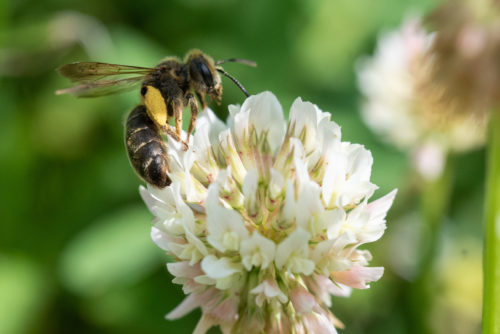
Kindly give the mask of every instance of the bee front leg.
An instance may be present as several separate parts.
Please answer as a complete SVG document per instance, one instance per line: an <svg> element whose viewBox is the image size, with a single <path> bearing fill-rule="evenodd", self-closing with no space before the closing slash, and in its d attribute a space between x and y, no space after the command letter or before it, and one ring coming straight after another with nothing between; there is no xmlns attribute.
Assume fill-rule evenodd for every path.
<svg viewBox="0 0 500 334"><path fill-rule="evenodd" d="M189 142L190 136L194 128L199 111L196 99L195 98L192 94L188 94L186 97L188 101L190 107L191 113L191 117L188 129L186 142L190 143Z"/></svg>
<svg viewBox="0 0 500 334"><path fill-rule="evenodd" d="M196 92L196 94L198 98L199 99L202 106L202 110L206 108L207 108L207 103L205 101L205 94L200 92Z"/></svg>

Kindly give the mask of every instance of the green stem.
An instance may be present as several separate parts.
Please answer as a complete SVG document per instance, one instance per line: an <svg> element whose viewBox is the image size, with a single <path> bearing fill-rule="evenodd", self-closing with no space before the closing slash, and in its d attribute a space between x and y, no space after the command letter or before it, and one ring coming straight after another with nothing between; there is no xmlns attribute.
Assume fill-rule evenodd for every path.
<svg viewBox="0 0 500 334"><path fill-rule="evenodd" d="M429 322L431 313L433 296L435 295L435 275L434 270L435 260L438 256L440 244L441 232L444 220L448 207L452 184L452 161L448 156L443 174L435 180L423 182L421 193L421 215L422 219L421 232L421 240L419 249L420 253L415 280L411 287L411 304L412 310L411 329L412 333L425 334L432 333Z"/></svg>
<svg viewBox="0 0 500 334"><path fill-rule="evenodd" d="M451 158L447 157L446 165L442 174L439 178L433 181L424 182L421 201L421 206L424 228L423 239L428 235L428 240L422 240L422 245L420 262L418 266L419 271L417 276L422 276L432 270L433 263L437 256L436 251L439 251L439 241L442 224L447 212L452 185L452 170L453 166Z"/></svg>
<svg viewBox="0 0 500 334"><path fill-rule="evenodd" d="M485 212L484 241L483 268L484 276L483 303L483 311L482 334L500 334L500 110L495 110L491 115L490 125L486 187L486 205Z"/></svg>

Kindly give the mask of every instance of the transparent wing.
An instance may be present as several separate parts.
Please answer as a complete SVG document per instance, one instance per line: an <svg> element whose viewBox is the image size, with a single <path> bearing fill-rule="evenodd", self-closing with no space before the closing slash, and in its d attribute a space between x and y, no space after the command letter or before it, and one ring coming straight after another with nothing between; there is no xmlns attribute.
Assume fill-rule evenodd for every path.
<svg viewBox="0 0 500 334"><path fill-rule="evenodd" d="M103 79L104 77L119 75L145 75L151 72L154 69L150 68L112 64L96 62L75 62L77 63L67 64L62 66L57 70L61 75L69 79L73 82L79 82Z"/></svg>
<svg viewBox="0 0 500 334"><path fill-rule="evenodd" d="M68 93L78 97L96 97L108 95L122 92L130 90L135 88L144 80L144 75L122 79L112 80L103 79L91 81L87 81L72 87L64 89L58 90L55 92L57 95L64 94Z"/></svg>

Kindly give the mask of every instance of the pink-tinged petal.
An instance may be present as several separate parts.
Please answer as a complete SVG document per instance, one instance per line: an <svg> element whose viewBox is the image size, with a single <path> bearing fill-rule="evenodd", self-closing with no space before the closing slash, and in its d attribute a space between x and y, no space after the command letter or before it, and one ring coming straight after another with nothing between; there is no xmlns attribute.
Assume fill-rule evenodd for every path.
<svg viewBox="0 0 500 334"><path fill-rule="evenodd" d="M238 303L238 299L233 296L225 299L221 302L212 310L207 310L212 316L219 320L224 322L229 321L235 321L237 318Z"/></svg>
<svg viewBox="0 0 500 334"><path fill-rule="evenodd" d="M297 313L302 314L307 313L312 311L313 307L317 305L314 296L310 293L303 286L299 285L293 289L290 293L290 299L295 310Z"/></svg>
<svg viewBox="0 0 500 334"><path fill-rule="evenodd" d="M394 190L382 197L372 202L367 205L366 209L370 214L370 224L378 224L383 221L384 221L388 211L392 205L394 200L397 193L397 189Z"/></svg>
<svg viewBox="0 0 500 334"><path fill-rule="evenodd" d="M311 278L308 278L306 281L308 287L315 296L321 300L327 307L331 307L331 295L342 297L349 297L351 293L352 289L342 284L337 283L333 283L327 276L323 275L315 275Z"/></svg>
<svg viewBox="0 0 500 334"><path fill-rule="evenodd" d="M303 320L308 333L321 334L336 334L338 333L335 327L329 318L324 314L320 314L315 312L311 312L303 317Z"/></svg>
<svg viewBox="0 0 500 334"><path fill-rule="evenodd" d="M183 278L184 282L179 284L183 284L182 289L185 295L192 294L192 293L197 294L201 293L206 289L206 285L203 285L198 283L193 279L184 279ZM177 283L175 278L172 283Z"/></svg>
<svg viewBox="0 0 500 334"><path fill-rule="evenodd" d="M363 267L356 264L350 269L345 271L337 272L333 272L332 275L333 281L344 284L353 288L362 289L366 289L370 287L365 283L376 281L382 277L384 271L384 267Z"/></svg>
<svg viewBox="0 0 500 334"><path fill-rule="evenodd" d="M313 310L317 313L320 314L328 319L328 320L335 328L339 328L344 329L345 327L345 325L336 317L335 317L329 309L326 309L318 306Z"/></svg>
<svg viewBox="0 0 500 334"><path fill-rule="evenodd" d="M215 309L220 302L223 294L222 292L214 287L211 287L199 295L199 296L201 303L200 303L203 313L210 313L211 310Z"/></svg>
<svg viewBox="0 0 500 334"><path fill-rule="evenodd" d="M218 324L216 320L211 316L207 314L202 314L202 316L198 322L195 329L194 328L193 334L205 334L209 329Z"/></svg>
<svg viewBox="0 0 500 334"><path fill-rule="evenodd" d="M167 263L167 268L170 273L175 276L178 277L194 278L195 277L204 274L201 268L199 263L194 265L190 265L188 261L183 261L181 262L175 262Z"/></svg>
<svg viewBox="0 0 500 334"><path fill-rule="evenodd" d="M268 301L276 297L282 304L288 301L287 296L281 291L278 285L274 279L266 279L261 283L250 291L251 294L256 294L256 304L261 308L265 300Z"/></svg>
<svg viewBox="0 0 500 334"><path fill-rule="evenodd" d="M220 291L214 288L210 288L198 294L191 294L182 301L176 308L166 315L167 320L174 320L184 316L189 313L196 308L201 306L203 310L208 309L212 309L216 306L220 299Z"/></svg>
<svg viewBox="0 0 500 334"><path fill-rule="evenodd" d="M151 238L156 245L162 249L166 251L171 251L171 244L175 243L178 244L184 244L185 242L183 239L179 238L175 238L170 236L159 229L155 227L152 227L151 232Z"/></svg>
<svg viewBox="0 0 500 334"><path fill-rule="evenodd" d="M199 284L197 283L192 279L185 279L185 281L182 285L182 291L183 291L185 295L190 295L188 294L194 293L196 294L201 293L207 288L206 285ZM174 278L174 280L172 280L173 283L177 283Z"/></svg>
<svg viewBox="0 0 500 334"><path fill-rule="evenodd" d="M174 320L182 317L194 310L196 308L200 306L200 304L201 300L199 299L197 295L191 294L182 301L176 308L166 315L166 319L170 320Z"/></svg>
<svg viewBox="0 0 500 334"><path fill-rule="evenodd" d="M337 283L339 284L335 284L331 283L333 284L328 288L328 292L334 296L341 297L349 297L351 294L352 290L353 289L343 284Z"/></svg>
<svg viewBox="0 0 500 334"><path fill-rule="evenodd" d="M284 315L286 314L281 314L281 315L278 320L279 320L278 326L277 330L274 332L283 334L292 332L292 328L291 319L287 316Z"/></svg>

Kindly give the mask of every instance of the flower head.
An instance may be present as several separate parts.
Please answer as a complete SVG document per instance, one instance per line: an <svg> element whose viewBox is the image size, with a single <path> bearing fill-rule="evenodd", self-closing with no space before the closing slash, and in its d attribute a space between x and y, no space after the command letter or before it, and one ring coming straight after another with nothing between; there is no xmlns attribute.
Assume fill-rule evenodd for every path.
<svg viewBox="0 0 500 334"><path fill-rule="evenodd" d="M241 106L230 106L230 115L226 127L208 108L199 115L194 135L187 151L169 140L172 186L160 190L151 186L141 189L142 196L155 217L151 235L154 242L175 257L175 261L167 266L176 283L183 285L184 292L189 295L179 306L167 315L170 320L180 317L200 306L203 314L195 332L201 333L218 324L224 332L260 333L265 332L287 333L291 332L336 333L335 327L343 326L329 311L331 295L348 296L352 288L365 289L382 276L383 267L367 267L371 256L368 251L357 249L360 245L380 239L384 231L386 214L395 196L395 191L373 202L367 203L377 187L370 182L372 154L360 145L341 141L340 127L314 105L299 98L292 105L288 125L284 119L281 106L273 93L266 92L250 97Z"/></svg>
<svg viewBox="0 0 500 334"><path fill-rule="evenodd" d="M500 56L500 3L496 0L454 0L447 1L436 9L429 17L429 21L437 33L430 54L433 59L432 80L438 84L448 87L444 93L446 98L458 100L462 112L472 111L479 112L489 111L492 105L497 106L500 102L500 65L498 60Z"/></svg>
<svg viewBox="0 0 500 334"><path fill-rule="evenodd" d="M442 172L445 155L449 152L458 152L473 149L483 144L485 139L485 127L486 119L484 114L463 112L459 110L465 106L457 100L448 98L446 94L448 87L434 80L432 75L435 63L434 50L436 34L427 33L417 17L406 21L399 30L390 32L381 36L374 57L361 60L358 67L358 79L360 88L365 98L362 114L365 121L372 129L398 148L413 150L416 170L425 178L433 179Z"/></svg>

